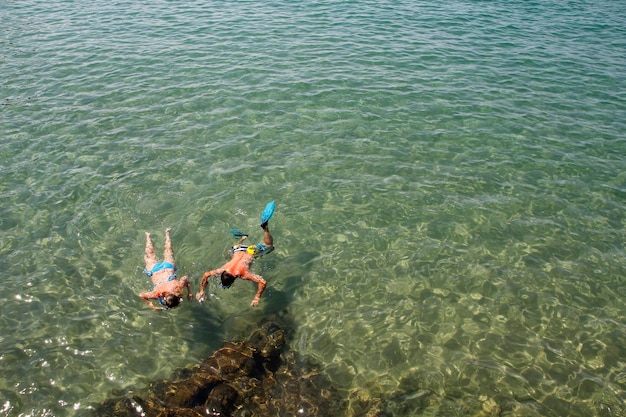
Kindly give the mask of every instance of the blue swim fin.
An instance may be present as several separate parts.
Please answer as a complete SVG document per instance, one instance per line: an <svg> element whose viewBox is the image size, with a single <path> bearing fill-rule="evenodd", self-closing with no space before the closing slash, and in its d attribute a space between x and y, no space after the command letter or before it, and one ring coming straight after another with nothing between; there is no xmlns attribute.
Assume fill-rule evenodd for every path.
<svg viewBox="0 0 626 417"><path fill-rule="evenodd" d="M232 228L228 231L235 237L239 237L248 236L248 234L243 232L238 229L234 228Z"/></svg>
<svg viewBox="0 0 626 417"><path fill-rule="evenodd" d="M262 225L268 222L271 218L274 212L275 205L274 201L270 201L272 202L267 203L263 211L260 219L261 225Z"/></svg>

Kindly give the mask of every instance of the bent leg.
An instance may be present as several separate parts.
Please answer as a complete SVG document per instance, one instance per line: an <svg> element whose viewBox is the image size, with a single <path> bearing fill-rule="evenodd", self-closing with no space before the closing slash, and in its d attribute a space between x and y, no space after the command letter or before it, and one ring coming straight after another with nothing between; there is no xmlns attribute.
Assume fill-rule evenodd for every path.
<svg viewBox="0 0 626 417"><path fill-rule="evenodd" d="M172 242L170 236L170 228L165 229L165 242L164 257L164 261L171 263L173 266L175 263Z"/></svg>
<svg viewBox="0 0 626 417"><path fill-rule="evenodd" d="M152 268L158 261L157 257L156 257L152 241L151 240L150 233L146 231L146 244L144 256L144 260L146 265L145 267L149 272Z"/></svg>
<svg viewBox="0 0 626 417"><path fill-rule="evenodd" d="M273 247L273 238L269 230L269 229L268 225L265 225L264 229L263 227L264 233L264 243L266 246Z"/></svg>

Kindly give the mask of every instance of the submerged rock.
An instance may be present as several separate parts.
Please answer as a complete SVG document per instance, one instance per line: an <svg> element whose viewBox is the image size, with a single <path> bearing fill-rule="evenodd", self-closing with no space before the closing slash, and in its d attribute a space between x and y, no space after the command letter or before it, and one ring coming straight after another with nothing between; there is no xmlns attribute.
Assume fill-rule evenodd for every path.
<svg viewBox="0 0 626 417"><path fill-rule="evenodd" d="M144 416L149 417L190 416L231 416L235 417L288 415L295 416L340 416L346 414L347 402L331 384L326 376L316 371L314 367L298 362L296 356L287 352L285 331L275 323L266 323L246 341L227 342L202 364L194 369L184 371L176 381L162 381L152 384L146 393L119 399L111 399L94 408L93 413L97 416Z"/></svg>

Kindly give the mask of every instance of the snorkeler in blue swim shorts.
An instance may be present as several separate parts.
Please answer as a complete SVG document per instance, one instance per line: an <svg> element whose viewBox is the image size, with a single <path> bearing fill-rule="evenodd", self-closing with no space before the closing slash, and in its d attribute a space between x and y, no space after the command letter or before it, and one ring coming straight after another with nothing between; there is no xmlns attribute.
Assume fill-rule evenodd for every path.
<svg viewBox="0 0 626 417"><path fill-rule="evenodd" d="M184 293L183 293L185 286L187 290L188 301L193 299L190 287L190 282L187 276L184 276L179 280L177 276L172 244L170 236L170 229L165 229L165 239L164 260L160 261L157 259L151 239L150 233L146 232L146 244L144 257L145 265L144 273L152 279L153 287L151 291L141 293L140 296L151 308L158 311L171 309L177 306L182 302ZM157 300L161 307L155 306L151 300Z"/></svg>
<svg viewBox="0 0 626 417"><path fill-rule="evenodd" d="M260 298L266 286L266 281L262 276L255 274L250 271L250 266L255 258L271 252L274 248L273 243L273 238L269 230L267 219L261 225L264 232L264 242L254 245L244 245L243 241L247 238L247 234L241 234L241 239L230 249L231 260L219 268L209 271L204 274L200 283L200 290L196 295L196 299L201 302L206 299L205 290L209 278L219 274L222 288L229 288L237 278L251 281L257 284L257 291L250 305L254 307L259 305Z"/></svg>

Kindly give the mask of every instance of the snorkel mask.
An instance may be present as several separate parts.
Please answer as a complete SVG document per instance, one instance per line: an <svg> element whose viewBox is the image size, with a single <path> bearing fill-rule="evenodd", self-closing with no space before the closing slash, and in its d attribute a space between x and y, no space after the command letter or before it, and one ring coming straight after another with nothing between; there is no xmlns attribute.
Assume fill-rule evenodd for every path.
<svg viewBox="0 0 626 417"><path fill-rule="evenodd" d="M170 310L175 307L179 306L183 301L183 298L181 297L178 298L178 304L177 302L175 306L168 305L163 295L158 296L158 300L159 304L165 308L165 310Z"/></svg>

